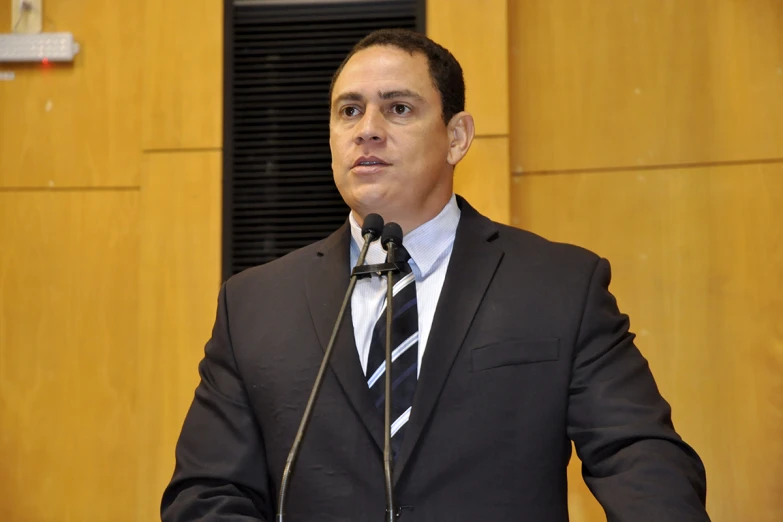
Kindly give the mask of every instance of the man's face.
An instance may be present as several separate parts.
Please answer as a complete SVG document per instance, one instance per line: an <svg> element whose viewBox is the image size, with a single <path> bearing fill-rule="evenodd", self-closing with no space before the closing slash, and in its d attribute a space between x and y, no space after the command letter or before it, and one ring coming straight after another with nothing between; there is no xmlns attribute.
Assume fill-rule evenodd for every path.
<svg viewBox="0 0 783 522"><path fill-rule="evenodd" d="M330 141L333 174L336 185L346 203L361 217L375 211L388 220L416 222L416 216L428 214L427 219L435 216L449 200L453 190L453 167L449 155L449 132L443 120L440 94L433 85L425 55L418 53L412 54L392 46L374 46L358 52L347 62L335 83L331 100Z"/></svg>

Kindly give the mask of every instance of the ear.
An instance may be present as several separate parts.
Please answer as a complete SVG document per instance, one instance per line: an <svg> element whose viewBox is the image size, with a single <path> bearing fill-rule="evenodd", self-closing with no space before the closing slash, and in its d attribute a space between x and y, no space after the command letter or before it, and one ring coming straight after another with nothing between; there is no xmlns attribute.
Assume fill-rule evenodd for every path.
<svg viewBox="0 0 783 522"><path fill-rule="evenodd" d="M458 164L467 153L472 143L475 133L474 121L472 115L466 111L462 111L453 116L447 126L447 130L449 139L449 146L447 158L448 163L454 166Z"/></svg>

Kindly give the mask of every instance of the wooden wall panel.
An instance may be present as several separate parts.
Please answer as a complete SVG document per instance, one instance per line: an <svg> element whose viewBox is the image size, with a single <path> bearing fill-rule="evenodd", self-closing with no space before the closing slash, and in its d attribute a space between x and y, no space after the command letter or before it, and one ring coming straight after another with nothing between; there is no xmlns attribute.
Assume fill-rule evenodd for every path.
<svg viewBox="0 0 783 522"><path fill-rule="evenodd" d="M138 331L137 257L138 253L138 191L0 191L0 367L0 520L34 522L98 520L132 520L135 513L137 419L139 410L136 382Z"/></svg>
<svg viewBox="0 0 783 522"><path fill-rule="evenodd" d="M783 157L783 12L779 0L715 0L607 2L591 0L560 0L538 1L509 0L510 74L512 169L516 173L560 170L720 162Z"/></svg>
<svg viewBox="0 0 783 522"><path fill-rule="evenodd" d="M175 443L198 381L197 367L214 320L220 283L221 168L221 152L148 153L144 160L141 193L141 227L142 235L139 288L140 296L140 341L138 355L138 380L141 432L139 458L138 506L143 520L154 520L158 515L160 497L173 472Z"/></svg>
<svg viewBox="0 0 783 522"><path fill-rule="evenodd" d="M622 310L629 314L640 348L649 360L663 394L673 404L675 426L703 457L708 471L708 507L714 522L752 521L777 522L783 509L783 439L776 434L783 433L783 305L783 226L783 163L690 169L515 176L512 191L513 223L552 239L584 245L611 260L613 268L613 289ZM573 483L572 511L575 522L597 522L586 487Z"/></svg>
<svg viewBox="0 0 783 522"><path fill-rule="evenodd" d="M507 0L427 0L427 35L451 51L462 66L466 84L466 109L475 116L477 136L507 135L509 131Z"/></svg>
<svg viewBox="0 0 783 522"><path fill-rule="evenodd" d="M98 520L157 520L160 495L173 469L174 443L198 378L196 371L214 316L219 281L222 84L222 2L106 2L102 0L44 1L44 31L71 31L82 47L74 63L48 66L0 64L0 71L14 71L16 79L0 82L0 463L0 519L36 522ZM143 149L172 149L215 148L211 153L143 154ZM11 31L10 4L0 2L0 32Z"/></svg>
<svg viewBox="0 0 783 522"><path fill-rule="evenodd" d="M15 72L16 80L0 81L0 187L50 187L133 186L138 184L138 158L141 124L139 109L141 98L141 46L137 45L142 23L142 12L134 2L101 2L94 0L56 1L45 1L44 31L71 31L82 47L74 63L50 65L2 64L1 70ZM0 11L10 12L10 2L3 2Z"/></svg>
<svg viewBox="0 0 783 522"><path fill-rule="evenodd" d="M508 24L506 0L428 0L427 5L427 35L451 51L462 66L466 84L466 108L474 117L477 136L469 152L455 170L455 192L463 196L482 213L499 222L510 223L510 188L508 102Z"/></svg>
<svg viewBox="0 0 783 522"><path fill-rule="evenodd" d="M3 2L0 8L0 33L11 33L13 25L12 20L12 5L8 2ZM3 70L5 70L4 64L0 67Z"/></svg>
<svg viewBox="0 0 783 522"><path fill-rule="evenodd" d="M143 127L143 149L150 150L209 148L216 149L222 147L223 25L223 2L213 1L170 0L163 2L147 0L146 19L143 36L144 60L143 90L144 96Z"/></svg>
<svg viewBox="0 0 783 522"><path fill-rule="evenodd" d="M464 197L480 212L494 220L509 225L510 217L510 185L509 176L508 145L509 141L507 137L496 138L479 138L475 139L468 153L458 165L455 171L454 189L456 193Z"/></svg>

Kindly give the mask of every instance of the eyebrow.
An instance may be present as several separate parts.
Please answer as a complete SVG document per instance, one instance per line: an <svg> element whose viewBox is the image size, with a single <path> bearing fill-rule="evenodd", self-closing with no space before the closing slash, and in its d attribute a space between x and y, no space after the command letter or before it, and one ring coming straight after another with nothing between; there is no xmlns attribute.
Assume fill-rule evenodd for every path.
<svg viewBox="0 0 783 522"><path fill-rule="evenodd" d="M380 91L378 92L378 96L383 100L388 100L398 98L410 98L419 101L425 101L423 97L415 91L408 89L402 89L404 90ZM365 97L361 94L357 92L345 92L336 97L332 104L334 106L346 101L353 101L357 102L364 101Z"/></svg>
<svg viewBox="0 0 783 522"><path fill-rule="evenodd" d="M345 101L362 101L364 98L360 93L356 92L346 92L336 97L332 103L332 106L334 106Z"/></svg>
<svg viewBox="0 0 783 522"><path fill-rule="evenodd" d="M387 100L397 98L411 98L415 99L419 101L424 101L423 97L414 91L407 89L403 90L396 90L383 92L379 92L380 99Z"/></svg>

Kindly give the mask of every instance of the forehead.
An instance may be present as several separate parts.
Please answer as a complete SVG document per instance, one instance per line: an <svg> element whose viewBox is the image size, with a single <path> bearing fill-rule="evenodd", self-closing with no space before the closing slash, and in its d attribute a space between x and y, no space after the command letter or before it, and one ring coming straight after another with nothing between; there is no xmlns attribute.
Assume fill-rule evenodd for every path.
<svg viewBox="0 0 783 522"><path fill-rule="evenodd" d="M369 96L380 91L403 90L412 90L427 98L437 95L431 79L427 58L423 53L415 52L413 54L393 46L375 46L362 50L353 55L346 64L336 80L333 91L333 98L345 92L358 92Z"/></svg>

